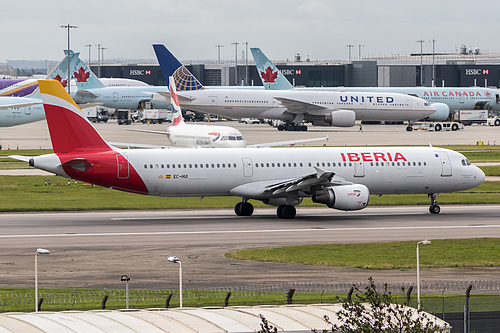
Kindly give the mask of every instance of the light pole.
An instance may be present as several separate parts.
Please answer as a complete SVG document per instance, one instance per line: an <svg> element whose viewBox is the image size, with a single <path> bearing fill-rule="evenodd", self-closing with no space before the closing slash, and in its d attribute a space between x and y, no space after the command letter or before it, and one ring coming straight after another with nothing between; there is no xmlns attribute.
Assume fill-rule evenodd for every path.
<svg viewBox="0 0 500 333"><path fill-rule="evenodd" d="M180 304L180 308L184 307L183 306L182 281L182 268L181 261L175 256L171 257L168 257L168 261L174 263L178 263L179 265L179 288L180 296L179 294Z"/></svg>
<svg viewBox="0 0 500 333"><path fill-rule="evenodd" d="M361 55L361 48L365 46L366 45L359 44L358 47L358 57L360 62L362 60Z"/></svg>
<svg viewBox="0 0 500 333"><path fill-rule="evenodd" d="M218 48L218 64L220 64L221 58L221 47L224 47L224 45L218 44L214 46Z"/></svg>
<svg viewBox="0 0 500 333"><path fill-rule="evenodd" d="M38 278L37 259L37 255L40 254L50 254L50 251L46 249L40 248L38 248L35 253L35 312L37 312L39 311L38 304Z"/></svg>
<svg viewBox="0 0 500 333"><path fill-rule="evenodd" d="M67 54L68 60L68 80L67 85L68 89L68 93L70 96L70 89L71 83L70 85L71 80L70 69L70 29L74 28L78 28L78 26L74 26L69 24L65 25L62 25L59 27L63 28L67 28L67 33L68 39L67 44L67 48L68 56Z"/></svg>
<svg viewBox="0 0 500 333"><path fill-rule="evenodd" d="M420 52L421 54L420 59L421 57L420 68L420 85L423 86L423 44L425 41L421 39L422 40L418 40L415 42L419 42L421 45L420 49L421 48Z"/></svg>
<svg viewBox="0 0 500 333"><path fill-rule="evenodd" d="M431 242L427 240L425 240L417 243L416 253L417 259L417 308L419 311L421 306L420 299L420 281L419 262L419 246L420 244L425 245L431 245Z"/></svg>
<svg viewBox="0 0 500 333"><path fill-rule="evenodd" d="M121 281L125 281L126 283L126 309L129 309L129 285L130 277L129 279L128 275L122 275L121 277Z"/></svg>
<svg viewBox="0 0 500 333"><path fill-rule="evenodd" d="M230 44L235 45L235 85L238 85L238 78L237 67L238 47L239 43L237 42L235 42Z"/></svg>
<svg viewBox="0 0 500 333"><path fill-rule="evenodd" d="M348 60L350 64L351 61L351 49L355 46L351 44L349 44L347 45L348 49Z"/></svg>
<svg viewBox="0 0 500 333"><path fill-rule="evenodd" d="M433 39L432 42L433 47L432 62L432 87L436 86L435 85L435 42L437 42L437 40Z"/></svg>
<svg viewBox="0 0 500 333"><path fill-rule="evenodd" d="M87 44L84 46L88 47L89 51L88 60L88 66L90 69L91 65L91 48L92 44Z"/></svg>

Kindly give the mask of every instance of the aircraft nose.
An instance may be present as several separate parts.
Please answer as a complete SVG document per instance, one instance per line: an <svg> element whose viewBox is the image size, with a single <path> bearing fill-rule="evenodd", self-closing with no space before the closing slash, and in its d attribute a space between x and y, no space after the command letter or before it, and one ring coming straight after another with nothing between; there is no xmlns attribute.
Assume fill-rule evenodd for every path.
<svg viewBox="0 0 500 333"><path fill-rule="evenodd" d="M486 177L484 172L479 168L475 166L474 165L475 170L474 175L474 180L476 185L474 186L478 186L480 185L485 181L485 177Z"/></svg>

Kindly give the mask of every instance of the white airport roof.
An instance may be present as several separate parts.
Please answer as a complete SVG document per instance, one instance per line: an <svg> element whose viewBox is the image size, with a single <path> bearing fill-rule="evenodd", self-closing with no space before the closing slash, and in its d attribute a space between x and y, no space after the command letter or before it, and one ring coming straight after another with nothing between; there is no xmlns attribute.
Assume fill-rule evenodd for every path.
<svg viewBox="0 0 500 333"><path fill-rule="evenodd" d="M280 332L309 332L313 329L321 331L325 329L331 329L325 322L323 318L326 314L333 323L337 323L335 314L343 307L339 304L318 304L314 305L303 305L236 307L189 308L128 310L103 310L25 313L6 313L0 314L0 333L7 332L111 332L174 332L178 333L191 332L223 332L246 333L255 332L261 329L261 320L259 316L261 314ZM429 318L441 327L445 327L445 322L427 313ZM452 329L448 326L448 332Z"/></svg>

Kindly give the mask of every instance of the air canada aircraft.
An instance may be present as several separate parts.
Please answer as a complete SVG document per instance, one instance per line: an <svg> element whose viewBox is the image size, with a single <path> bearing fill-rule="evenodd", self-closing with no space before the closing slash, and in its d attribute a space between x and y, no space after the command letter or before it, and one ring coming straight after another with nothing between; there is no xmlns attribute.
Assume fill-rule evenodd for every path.
<svg viewBox="0 0 500 333"><path fill-rule="evenodd" d="M354 126L356 120L380 120L405 121L423 118L432 114L436 111L429 103L417 97L393 93L363 92L302 91L286 90L228 89L205 89L195 77L162 45L153 45L155 51L163 73L165 77L174 76L181 106L189 109L232 118L262 118L284 120L290 125L285 129L298 130L306 130L307 126L297 126L305 122L310 122L316 126L327 126L350 127ZM169 99L168 92L158 92L163 98L164 103Z"/></svg>
<svg viewBox="0 0 500 333"><path fill-rule="evenodd" d="M68 77L68 57L70 62L69 67L72 79L76 81L77 90L71 90L72 96L77 103L86 103L97 104L111 108L121 108L135 110L140 109L145 102L150 102L153 98L153 94L159 91L167 91L168 87L162 86L136 85L124 85L116 86L108 82L109 86L106 86L87 66L79 57L79 53L75 53L71 49L68 56L65 50L66 57L62 61L65 66L61 66L55 71L56 75L55 78L60 80L64 87L68 81L63 79ZM170 103L155 102L155 108L168 108Z"/></svg>
<svg viewBox="0 0 500 333"><path fill-rule="evenodd" d="M398 93L412 95L428 101L436 109L436 113L428 116L427 120L439 121L440 120L445 120L456 110L488 109L500 111L500 90L491 88L471 87L307 87L295 88L259 48L250 48L264 88L268 90L288 90L311 91L339 91L352 92L356 91L361 92Z"/></svg>
<svg viewBox="0 0 500 333"><path fill-rule="evenodd" d="M251 216L254 209L249 200L259 200L267 204L277 206L277 215L281 218L293 218L296 214L296 206L306 197L335 209L347 211L364 209L368 204L370 194L427 194L431 200L430 212L435 214L441 211L436 201L438 193L466 190L481 184L485 178L484 173L461 154L451 150L432 147L355 147L280 148L270 149L248 148L206 149L120 149L110 146L99 134L58 81L43 80L39 82L54 153L32 157L15 155L10 157L27 162L31 166L62 176L114 189L141 194L167 197L192 196L237 196L243 199L235 207L235 213L240 216Z"/></svg>

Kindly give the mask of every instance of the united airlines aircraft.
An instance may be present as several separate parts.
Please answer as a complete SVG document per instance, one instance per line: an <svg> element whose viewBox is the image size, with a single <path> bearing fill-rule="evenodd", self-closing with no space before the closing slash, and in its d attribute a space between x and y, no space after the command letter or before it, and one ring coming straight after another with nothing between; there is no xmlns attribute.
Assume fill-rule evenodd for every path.
<svg viewBox="0 0 500 333"><path fill-rule="evenodd" d="M199 81L162 45L154 45L155 52L165 77L174 76L181 106L193 110L234 118L258 118L277 119L296 124L304 122L310 122L316 126L329 126L350 127L354 125L356 120L380 120L405 121L423 118L432 114L436 111L428 102L416 97L394 93L313 91L234 89L204 89ZM163 102L168 100L168 92L159 92L164 98Z"/></svg>
<svg viewBox="0 0 500 333"><path fill-rule="evenodd" d="M294 218L297 207L306 196L331 208L347 211L364 209L368 204L370 194L408 193L427 194L431 199L430 213L440 213L440 208L435 201L438 193L466 190L481 184L485 178L484 173L468 161L462 154L450 150L431 147L352 147L284 148L267 149L253 148L202 149L140 149L124 150L112 147L103 139L63 88L58 81L39 81L54 153L34 157L10 156L16 159L29 162L29 165L62 176L114 189L141 194L167 197L190 196L237 196L243 199L234 208L238 216L251 216L254 208L249 200L259 200L267 204L277 206L277 215L282 218Z"/></svg>

